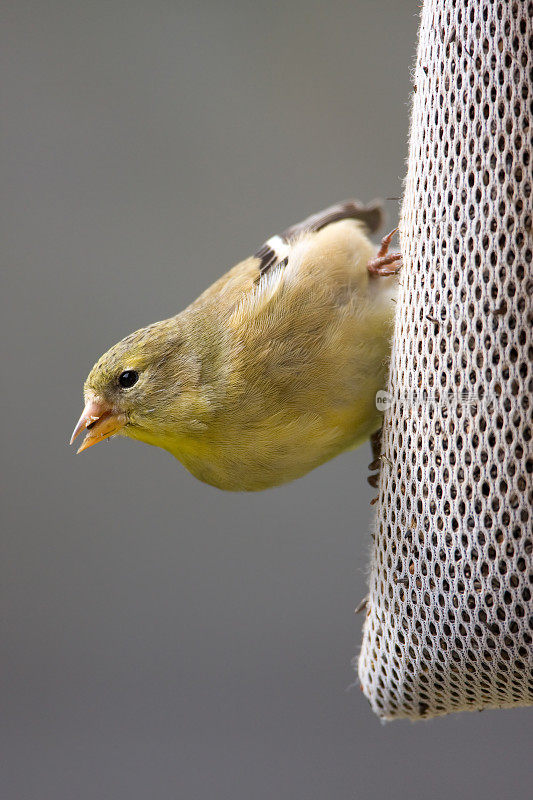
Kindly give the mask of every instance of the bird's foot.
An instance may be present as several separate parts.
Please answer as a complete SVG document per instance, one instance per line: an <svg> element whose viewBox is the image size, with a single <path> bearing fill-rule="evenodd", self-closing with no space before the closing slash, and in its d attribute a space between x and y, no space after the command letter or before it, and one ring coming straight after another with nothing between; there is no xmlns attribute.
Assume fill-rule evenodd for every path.
<svg viewBox="0 0 533 800"><path fill-rule="evenodd" d="M390 276L396 274L400 269L402 265L402 256L401 252L388 253L388 249L391 241L399 228L395 228L382 239L381 245L377 253L375 258L369 260L366 266L371 277Z"/></svg>
<svg viewBox="0 0 533 800"><path fill-rule="evenodd" d="M368 468L372 472L367 478L369 485L373 488L378 488L379 483L381 464L381 450L382 428L372 434L370 438L370 442L373 459Z"/></svg>

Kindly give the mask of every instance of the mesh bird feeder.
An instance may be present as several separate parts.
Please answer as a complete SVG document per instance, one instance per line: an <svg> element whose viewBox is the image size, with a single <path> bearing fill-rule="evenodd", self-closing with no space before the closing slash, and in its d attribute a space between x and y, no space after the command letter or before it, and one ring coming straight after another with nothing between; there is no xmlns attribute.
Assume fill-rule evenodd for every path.
<svg viewBox="0 0 533 800"><path fill-rule="evenodd" d="M358 668L362 689L379 717L419 719L459 711L533 704L532 503L532 238L531 233L532 21L533 3L523 0L424 0L415 73L408 166L400 224L403 258L382 442L383 454L370 577L370 591Z"/></svg>

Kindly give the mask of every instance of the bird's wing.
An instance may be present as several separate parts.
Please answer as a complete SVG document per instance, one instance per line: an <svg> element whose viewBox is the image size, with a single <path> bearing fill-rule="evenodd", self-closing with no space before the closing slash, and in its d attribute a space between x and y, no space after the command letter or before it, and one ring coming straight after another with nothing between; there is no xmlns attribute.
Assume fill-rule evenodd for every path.
<svg viewBox="0 0 533 800"><path fill-rule="evenodd" d="M216 281L192 304L191 308L196 308L214 300L219 304L223 298L228 307L256 286L264 286L263 276L270 277L275 267L281 268L276 271L280 279L284 273L294 244L302 240L306 233L315 233L323 230L333 223L344 220L357 220L370 232L377 230L381 223L383 214L380 201L374 201L366 206L356 200L348 200L327 208L284 231L281 235L271 237L253 256L239 263Z"/></svg>
<svg viewBox="0 0 533 800"><path fill-rule="evenodd" d="M348 200L331 206L286 229L281 235L274 236L267 240L253 256L259 261L259 273L257 281L275 267L282 267L287 263L291 244L306 233L318 232L329 225L340 220L353 219L362 222L368 231L372 233L378 229L382 222L383 214L381 201L376 200L366 206L356 200Z"/></svg>

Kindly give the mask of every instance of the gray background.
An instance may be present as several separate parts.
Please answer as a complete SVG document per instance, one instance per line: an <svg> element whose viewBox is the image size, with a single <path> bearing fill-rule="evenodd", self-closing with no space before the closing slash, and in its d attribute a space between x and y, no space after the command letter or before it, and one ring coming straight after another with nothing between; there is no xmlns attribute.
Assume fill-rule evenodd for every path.
<svg viewBox="0 0 533 800"><path fill-rule="evenodd" d="M368 447L342 457L292 485L257 495L225 494L197 482L163 451L120 439L75 458L65 444L81 408L81 383L97 355L132 329L177 312L226 269L279 229L340 198L400 195L406 150L411 67L419 12L416 2L172 2L12 2L4 4L2 59L4 164L3 171L3 370L2 455L5 460L1 571L1 797L10 800L229 798L503 798L529 792L532 714L524 710L453 716L426 723L379 724L356 685L350 661L359 648L361 621L352 611L365 592L372 491L365 484ZM398 204L390 201L389 220L394 221Z"/></svg>

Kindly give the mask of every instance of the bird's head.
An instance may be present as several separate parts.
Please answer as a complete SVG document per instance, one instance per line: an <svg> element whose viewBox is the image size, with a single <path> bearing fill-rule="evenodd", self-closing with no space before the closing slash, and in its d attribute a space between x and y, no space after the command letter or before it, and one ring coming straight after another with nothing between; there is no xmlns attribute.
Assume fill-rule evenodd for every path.
<svg viewBox="0 0 533 800"><path fill-rule="evenodd" d="M96 363L89 374L84 386L85 407L72 435L71 442L83 431L88 431L78 453L116 433L167 448L166 440L181 430L184 436L205 426L202 420L206 410L200 389L201 375L201 361L176 317L156 323L131 334L108 350Z"/></svg>

